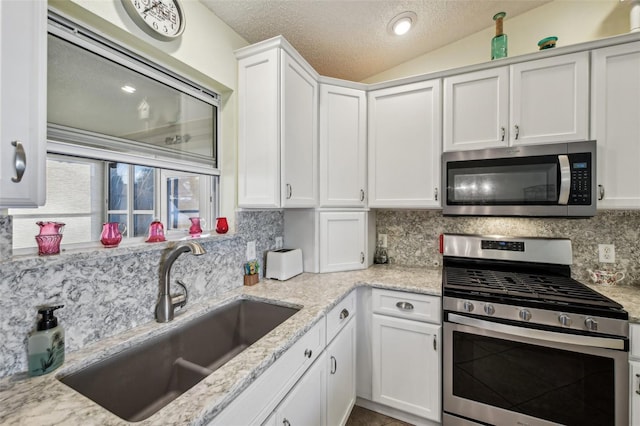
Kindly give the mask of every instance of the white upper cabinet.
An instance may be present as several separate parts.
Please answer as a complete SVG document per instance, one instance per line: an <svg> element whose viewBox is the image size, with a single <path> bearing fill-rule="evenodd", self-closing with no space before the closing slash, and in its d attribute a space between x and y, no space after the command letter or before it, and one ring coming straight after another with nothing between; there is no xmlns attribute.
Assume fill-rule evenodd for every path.
<svg viewBox="0 0 640 426"><path fill-rule="evenodd" d="M366 123L366 100L365 91L326 84L320 84L320 207L364 207L366 203L366 150L367 146Z"/></svg>
<svg viewBox="0 0 640 426"><path fill-rule="evenodd" d="M511 128L509 132L511 145L523 145L583 140L588 140L589 98L589 52L582 52L573 54L559 56L511 65L511 83L510 110Z"/></svg>
<svg viewBox="0 0 640 426"><path fill-rule="evenodd" d="M640 208L640 166L640 86L640 41L596 50L592 51L592 98L591 135L597 142L597 175L601 198L598 202L598 208Z"/></svg>
<svg viewBox="0 0 640 426"><path fill-rule="evenodd" d="M444 120L443 138L445 151L454 151L484 148L588 140L589 82L589 55L587 51L573 54L552 57L450 77L444 79Z"/></svg>
<svg viewBox="0 0 640 426"><path fill-rule="evenodd" d="M368 133L369 141L368 164L369 206L384 208L440 208L439 190L441 142L441 115L440 80L427 81L368 92Z"/></svg>
<svg viewBox="0 0 640 426"><path fill-rule="evenodd" d="M508 115L509 84L507 66L444 78L443 113L444 126L443 131L444 151L455 151L493 147L508 146L507 129L509 124Z"/></svg>
<svg viewBox="0 0 640 426"><path fill-rule="evenodd" d="M47 7L47 1L0 1L0 39L1 43L0 66L0 208L17 207L35 207L45 204L46 186L46 131Z"/></svg>
<svg viewBox="0 0 640 426"><path fill-rule="evenodd" d="M238 203L240 207L315 207L318 200L318 142L317 131L318 85L313 71L302 60L287 52L282 46L288 44L281 37L267 41L265 45L252 46L237 52L239 70L238 93L239 101L238 184Z"/></svg>

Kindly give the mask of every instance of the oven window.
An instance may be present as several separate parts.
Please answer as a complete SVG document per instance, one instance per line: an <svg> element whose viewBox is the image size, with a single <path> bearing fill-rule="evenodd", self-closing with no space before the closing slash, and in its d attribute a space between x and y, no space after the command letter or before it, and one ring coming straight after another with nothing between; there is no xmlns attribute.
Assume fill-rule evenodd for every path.
<svg viewBox="0 0 640 426"><path fill-rule="evenodd" d="M570 425L613 425L615 417L614 359L488 337L453 331L453 392L455 396L553 422Z"/></svg>
<svg viewBox="0 0 640 426"><path fill-rule="evenodd" d="M447 173L447 189L448 205L480 205L484 204L499 205L533 205L558 204L558 190L557 186L558 174L557 157L548 157L544 156L521 159L509 159L466 161L458 163L449 163Z"/></svg>

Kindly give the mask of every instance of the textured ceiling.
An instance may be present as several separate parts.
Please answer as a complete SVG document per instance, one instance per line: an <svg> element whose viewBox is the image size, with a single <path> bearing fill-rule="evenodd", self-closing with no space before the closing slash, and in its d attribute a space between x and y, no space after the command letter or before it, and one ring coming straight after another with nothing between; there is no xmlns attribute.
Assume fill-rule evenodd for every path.
<svg viewBox="0 0 640 426"><path fill-rule="evenodd" d="M414 58L494 25L492 18L495 13L505 10L508 19L546 3L551 0L306 0L200 0L234 30L249 42L254 43L282 34L321 75L355 81L360 81ZM414 11L417 15L417 22L409 33L402 37L389 34L386 27L392 18L405 11Z"/></svg>

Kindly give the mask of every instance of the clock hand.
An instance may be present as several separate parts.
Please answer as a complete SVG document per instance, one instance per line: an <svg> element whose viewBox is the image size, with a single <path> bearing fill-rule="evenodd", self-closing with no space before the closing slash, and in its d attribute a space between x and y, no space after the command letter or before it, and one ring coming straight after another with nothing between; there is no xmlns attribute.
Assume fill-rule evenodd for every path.
<svg viewBox="0 0 640 426"><path fill-rule="evenodd" d="M162 3L159 1L148 7L141 13L145 14L152 9L156 7Z"/></svg>

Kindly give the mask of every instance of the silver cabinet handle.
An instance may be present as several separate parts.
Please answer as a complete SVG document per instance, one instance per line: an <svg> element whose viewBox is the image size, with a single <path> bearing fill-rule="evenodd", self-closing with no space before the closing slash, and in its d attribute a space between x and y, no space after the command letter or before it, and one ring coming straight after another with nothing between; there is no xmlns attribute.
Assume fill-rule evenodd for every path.
<svg viewBox="0 0 640 426"><path fill-rule="evenodd" d="M519 136L519 127L518 125L514 125L515 131L515 140L518 140Z"/></svg>
<svg viewBox="0 0 640 426"><path fill-rule="evenodd" d="M401 301L396 303L396 307L402 310L409 311L413 310L414 308L414 306L410 303Z"/></svg>
<svg viewBox="0 0 640 426"><path fill-rule="evenodd" d="M435 201L438 201L438 188L436 188L438 187L434 188L434 197Z"/></svg>
<svg viewBox="0 0 640 426"><path fill-rule="evenodd" d="M435 335L434 336L433 343L433 347L434 351L437 351L437 339Z"/></svg>
<svg viewBox="0 0 640 426"><path fill-rule="evenodd" d="M23 144L18 141L12 141L11 145L15 147L15 163L16 177L12 177L12 182L17 183L21 181L23 176L26 169L26 154L24 149Z"/></svg>
<svg viewBox="0 0 640 426"><path fill-rule="evenodd" d="M290 423L286 418L282 420L284 421L282 422L284 426L290 426Z"/></svg>
<svg viewBox="0 0 640 426"><path fill-rule="evenodd" d="M343 309L340 314L339 317L340 320L342 320L346 319L349 315L349 311L347 309Z"/></svg>
<svg viewBox="0 0 640 426"><path fill-rule="evenodd" d="M598 200L603 200L605 196L605 189L603 185L598 185L598 192L599 190Z"/></svg>
<svg viewBox="0 0 640 426"><path fill-rule="evenodd" d="M360 263L363 264L364 264L365 260L365 256L364 252L361 252L360 257Z"/></svg>
<svg viewBox="0 0 640 426"><path fill-rule="evenodd" d="M360 201L363 202L364 202L365 197L365 193L363 189L361 189L360 192Z"/></svg>
<svg viewBox="0 0 640 426"><path fill-rule="evenodd" d="M501 128L501 141L504 141L505 139L506 130L504 126L502 127Z"/></svg>
<svg viewBox="0 0 640 426"><path fill-rule="evenodd" d="M333 356L330 357L331 361L331 369L330 374L335 374L337 371L337 361L335 357Z"/></svg>
<svg viewBox="0 0 640 426"><path fill-rule="evenodd" d="M286 199L291 199L292 195L292 187L291 185L287 183L286 186L287 196L286 194Z"/></svg>
<svg viewBox="0 0 640 426"><path fill-rule="evenodd" d="M638 388L637 390L636 388L635 393L640 395L640 391ZM636 375L636 379L640 379L640 374L636 374L635 377ZM636 387L639 387L640 385L640 381L639 382L638 386L639 384L639 386Z"/></svg>
<svg viewBox="0 0 640 426"><path fill-rule="evenodd" d="M306 349L304 353L304 356L308 358L311 358L312 356L312 350L310 349Z"/></svg>

